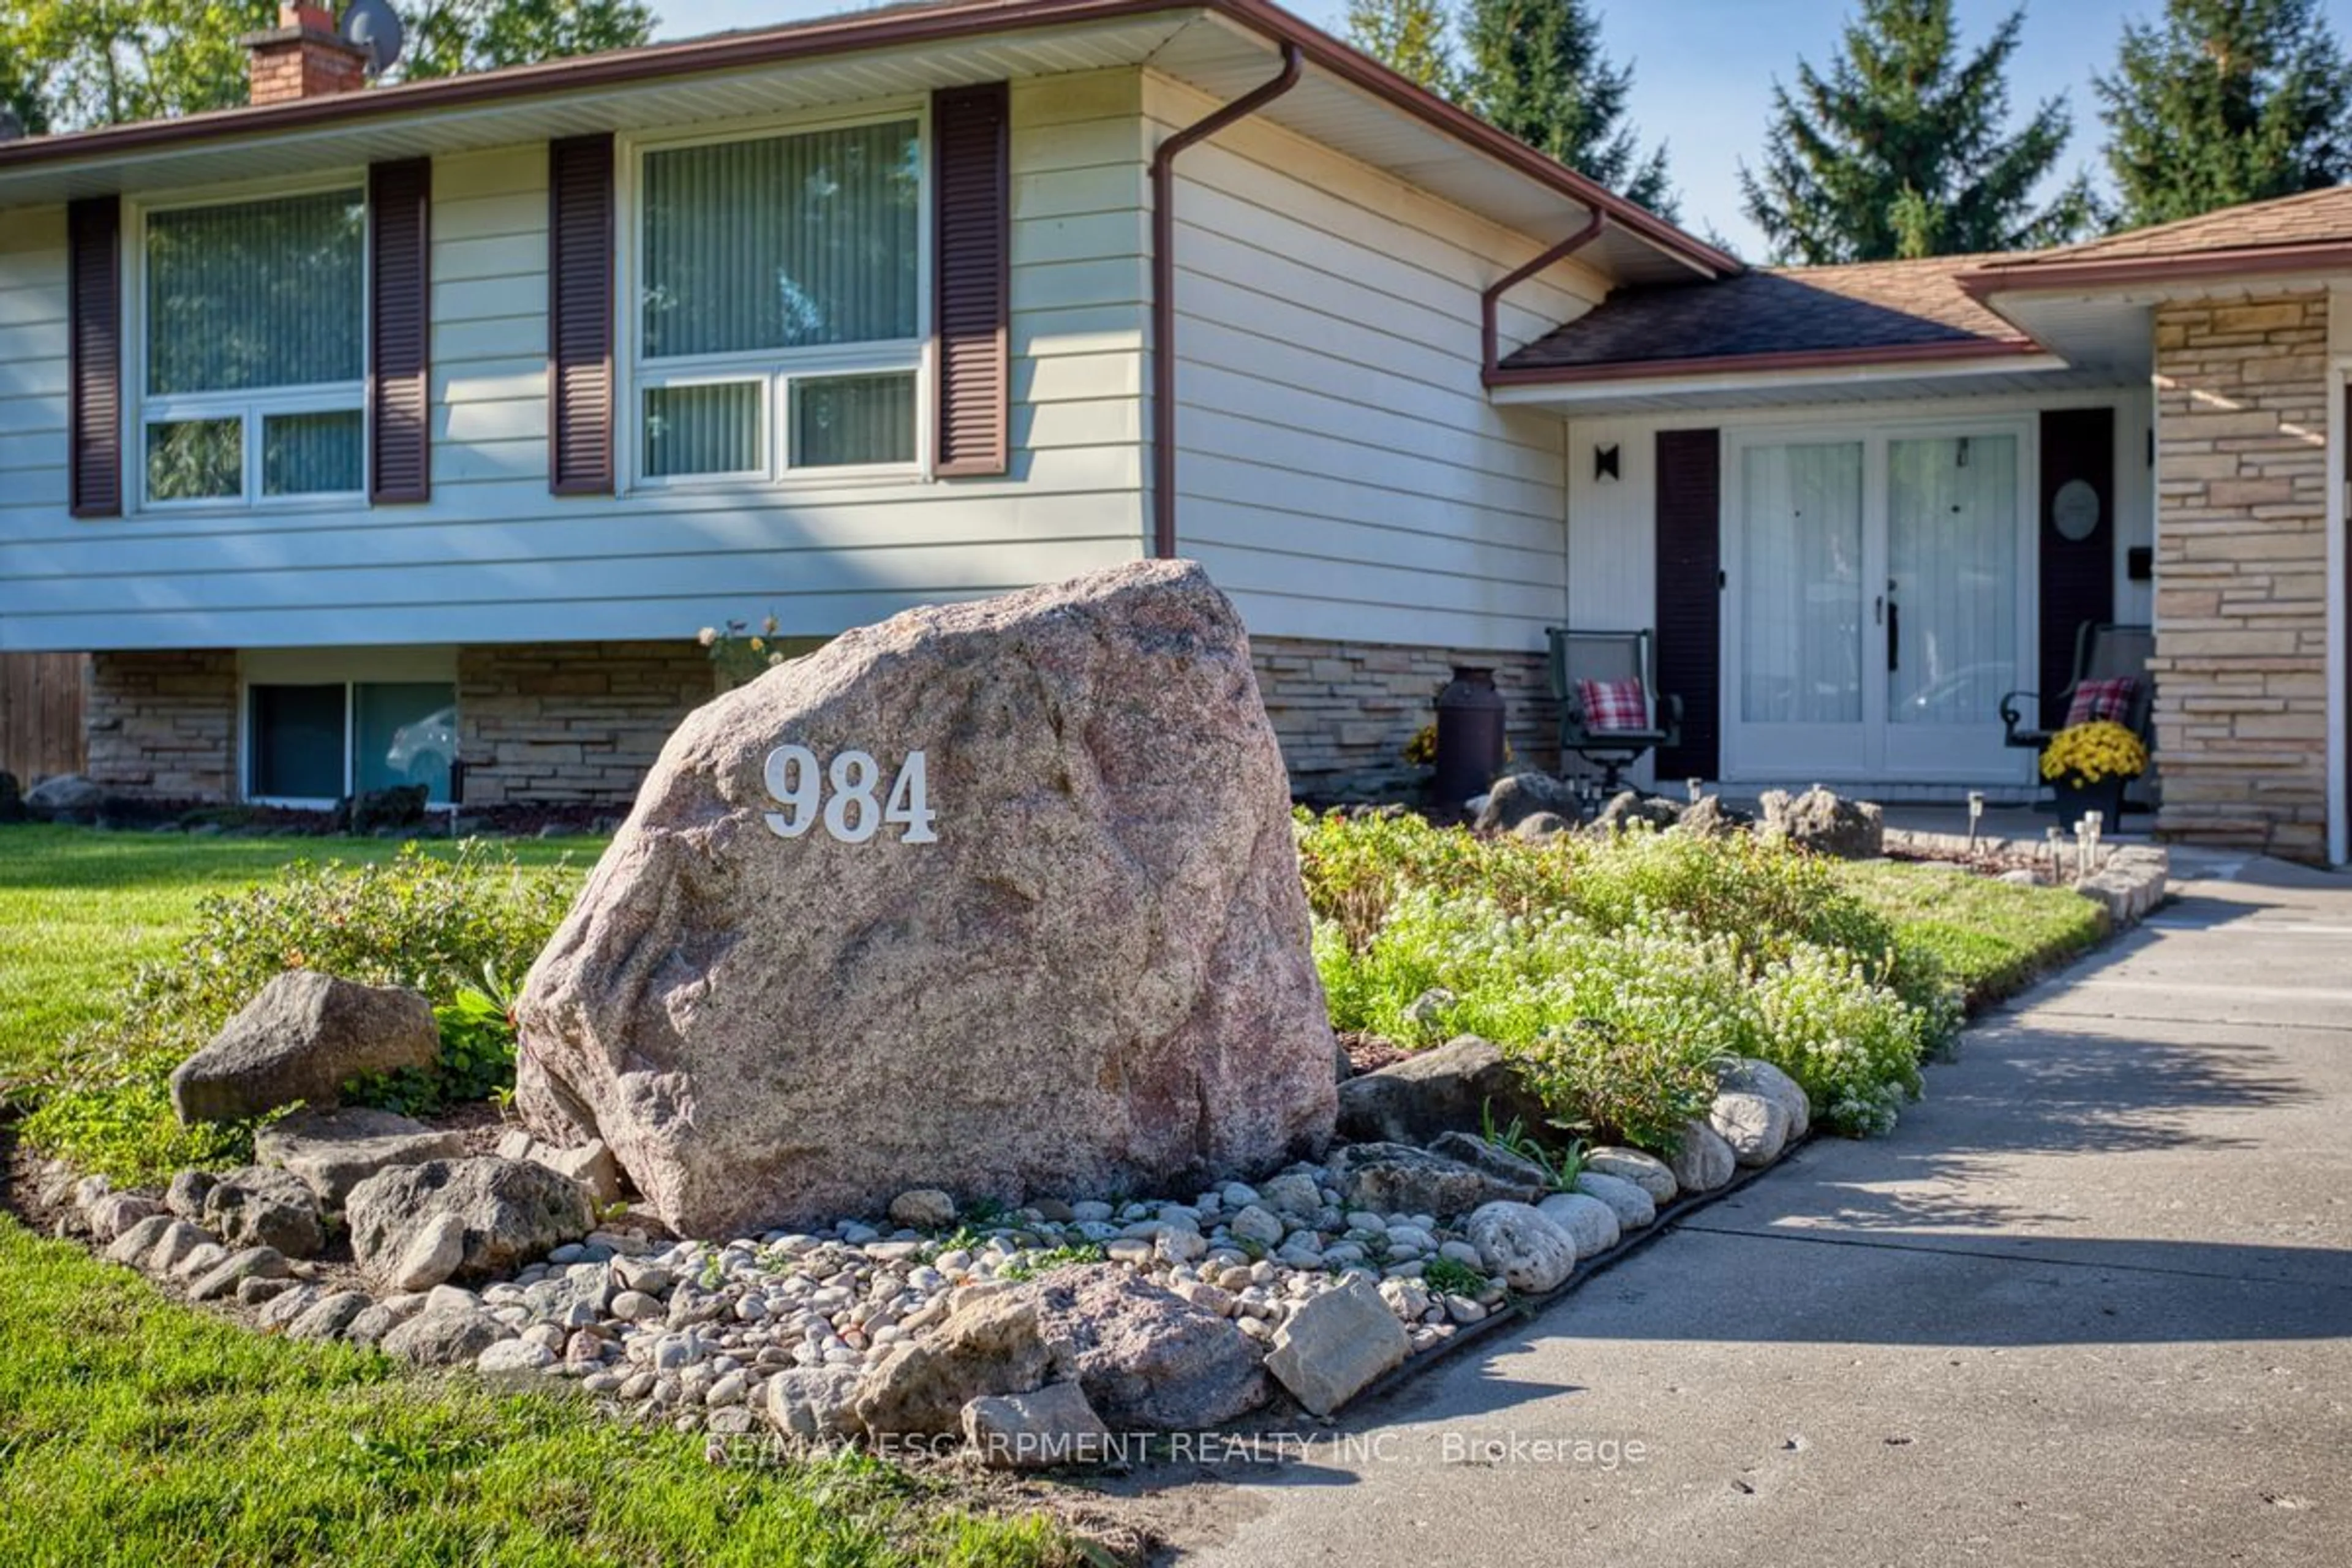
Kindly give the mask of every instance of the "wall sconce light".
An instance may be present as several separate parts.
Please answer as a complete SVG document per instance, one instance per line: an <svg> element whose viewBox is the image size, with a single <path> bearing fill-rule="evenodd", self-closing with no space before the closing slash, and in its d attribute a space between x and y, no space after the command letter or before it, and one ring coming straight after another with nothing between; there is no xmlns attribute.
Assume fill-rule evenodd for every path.
<svg viewBox="0 0 2352 1568"><path fill-rule="evenodd" d="M1607 479L1613 480L1620 479L1620 447L1614 443L1605 447L1596 446L1594 449L1594 479Z"/></svg>

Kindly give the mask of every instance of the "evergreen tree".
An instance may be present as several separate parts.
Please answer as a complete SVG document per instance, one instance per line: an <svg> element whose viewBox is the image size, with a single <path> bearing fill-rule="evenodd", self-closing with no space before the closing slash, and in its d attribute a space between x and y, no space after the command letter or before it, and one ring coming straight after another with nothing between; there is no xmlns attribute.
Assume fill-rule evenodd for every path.
<svg viewBox="0 0 2352 1568"><path fill-rule="evenodd" d="M1458 92L1463 102L1492 125L1640 204L1672 218L1678 204L1668 175L1664 144L1643 154L1633 129L1623 121L1633 72L1612 62L1602 50L1599 18L1584 0L1469 0L1462 25L1466 69Z"/></svg>
<svg viewBox="0 0 2352 1568"><path fill-rule="evenodd" d="M1449 17L1443 0L1349 0L1347 15L1347 38L1359 48L1423 88L1449 96L1454 92L1455 69L1448 34Z"/></svg>
<svg viewBox="0 0 2352 1568"><path fill-rule="evenodd" d="M1962 60L1949 0L1862 0L1860 16L1844 29L1842 51L1825 77L1800 59L1795 94L1777 84L1761 174L1739 167L1744 210L1764 233L1776 260L1817 264L2035 247L2078 237L2095 216L2087 184L2079 176L2046 205L2037 205L2032 192L2057 162L2072 130L2063 98L2041 104L2021 130L2005 134L2010 102L2004 72L2018 44L2023 11L2013 12L1974 55Z"/></svg>
<svg viewBox="0 0 2352 1568"><path fill-rule="evenodd" d="M2094 80L2111 138L2105 153L2121 197L2116 226L2129 227L2192 216L2216 208L2319 189L2352 179L2352 68L2313 0L2168 0L2161 24L2126 23L2115 74Z"/></svg>

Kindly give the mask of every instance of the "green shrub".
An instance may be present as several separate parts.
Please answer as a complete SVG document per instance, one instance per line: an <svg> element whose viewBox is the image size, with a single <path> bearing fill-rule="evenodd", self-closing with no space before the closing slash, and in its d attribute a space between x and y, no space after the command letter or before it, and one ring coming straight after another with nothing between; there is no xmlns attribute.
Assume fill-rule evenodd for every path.
<svg viewBox="0 0 2352 1568"><path fill-rule="evenodd" d="M455 1031L459 1047L441 1077L381 1092L418 1104L480 1095L511 1077L511 1036L500 1061L490 1023L459 994L488 974L520 974L544 944L564 910L576 879L565 867L527 870L503 853L470 843L445 860L409 847L386 864L295 863L273 881L203 900L196 928L170 958L137 969L113 1017L69 1039L46 1078L32 1088L36 1108L23 1125L28 1144L125 1184L155 1181L182 1167L237 1163L250 1155L250 1127L182 1127L170 1108L168 1075L279 972L308 967L369 984L409 985L437 1004L446 1042Z"/></svg>
<svg viewBox="0 0 2352 1568"><path fill-rule="evenodd" d="M1773 1060L1806 1087L1825 1129L1857 1133L1885 1131L1903 1100L1919 1092L1918 1060L1958 1023L1952 991L1933 954L1904 944L1893 925L1852 894L1830 863L1745 836L1713 840L1637 828L1601 838L1561 837L1541 845L1433 827L1421 819L1331 816L1299 818L1300 855L1315 922L1315 953L1337 1027L1379 1034L1417 1048L1466 1031L1493 1040L1513 1057L1558 1127L1666 1152L1714 1096L1717 1064L1732 1055Z"/></svg>

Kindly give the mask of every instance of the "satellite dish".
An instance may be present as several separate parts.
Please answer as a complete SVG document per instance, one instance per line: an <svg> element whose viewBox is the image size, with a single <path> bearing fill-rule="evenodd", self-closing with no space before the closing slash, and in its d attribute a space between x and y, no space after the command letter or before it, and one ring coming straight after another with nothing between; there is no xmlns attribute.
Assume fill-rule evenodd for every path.
<svg viewBox="0 0 2352 1568"><path fill-rule="evenodd" d="M387 0L354 0L342 16L340 31L345 40L367 55L369 74L381 76L399 58L405 40L401 20Z"/></svg>

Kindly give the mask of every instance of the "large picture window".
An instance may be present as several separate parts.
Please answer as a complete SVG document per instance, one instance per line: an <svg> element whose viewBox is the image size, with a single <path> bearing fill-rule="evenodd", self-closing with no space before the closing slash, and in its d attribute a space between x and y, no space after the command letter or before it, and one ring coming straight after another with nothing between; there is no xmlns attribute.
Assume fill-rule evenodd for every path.
<svg viewBox="0 0 2352 1568"><path fill-rule="evenodd" d="M359 493L365 488L365 196L357 188L152 211L144 215L142 311L144 344L142 416L145 498L149 503L252 502L257 499Z"/></svg>
<svg viewBox="0 0 2352 1568"><path fill-rule="evenodd" d="M649 149L641 159L636 408L639 479L654 481L719 478L766 479L798 470L908 465L917 460L917 366L920 346L922 140L912 117L760 137Z"/></svg>
<svg viewBox="0 0 2352 1568"><path fill-rule="evenodd" d="M457 742L455 686L448 681L342 681L327 683L259 682L247 687L247 795L255 799L327 803L352 794L405 784L425 784L431 804L447 804Z"/></svg>

